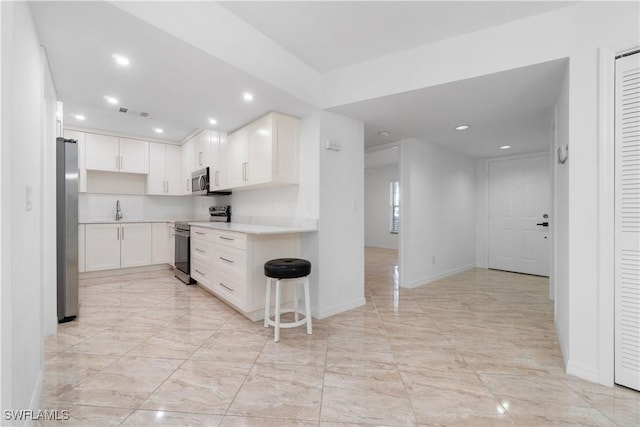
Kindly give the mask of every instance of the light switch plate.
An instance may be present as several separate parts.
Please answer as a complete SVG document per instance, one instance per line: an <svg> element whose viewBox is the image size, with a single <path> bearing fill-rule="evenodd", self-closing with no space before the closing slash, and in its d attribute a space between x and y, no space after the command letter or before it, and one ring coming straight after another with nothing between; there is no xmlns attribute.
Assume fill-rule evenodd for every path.
<svg viewBox="0 0 640 427"><path fill-rule="evenodd" d="M26 185L25 192L25 200L26 202L25 207L27 211L31 211L33 203L32 202L32 186L28 185Z"/></svg>

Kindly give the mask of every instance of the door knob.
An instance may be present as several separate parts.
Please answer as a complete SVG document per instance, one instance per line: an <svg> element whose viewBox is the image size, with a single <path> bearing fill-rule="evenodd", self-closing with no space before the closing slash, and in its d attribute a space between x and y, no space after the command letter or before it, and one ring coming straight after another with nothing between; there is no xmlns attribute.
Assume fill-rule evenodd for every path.
<svg viewBox="0 0 640 427"><path fill-rule="evenodd" d="M547 222L544 222L540 223L535 224L539 226L548 227L549 225L549 223Z"/></svg>

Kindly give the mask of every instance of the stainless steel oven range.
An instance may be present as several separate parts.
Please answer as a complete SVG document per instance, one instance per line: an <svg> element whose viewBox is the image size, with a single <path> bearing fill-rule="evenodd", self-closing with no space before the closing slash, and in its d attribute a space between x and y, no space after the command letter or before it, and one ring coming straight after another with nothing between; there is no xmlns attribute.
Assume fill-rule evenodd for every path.
<svg viewBox="0 0 640 427"><path fill-rule="evenodd" d="M191 256L190 251L190 222L201 222L199 221L177 221L175 225L175 277L187 284L195 284L196 282L190 275L190 260ZM209 208L209 221L200 221L203 222L231 222L231 206L213 206Z"/></svg>
<svg viewBox="0 0 640 427"><path fill-rule="evenodd" d="M186 284L195 284L195 280L190 277L190 229L189 222L183 221L179 221L175 223L175 277L179 279Z"/></svg>

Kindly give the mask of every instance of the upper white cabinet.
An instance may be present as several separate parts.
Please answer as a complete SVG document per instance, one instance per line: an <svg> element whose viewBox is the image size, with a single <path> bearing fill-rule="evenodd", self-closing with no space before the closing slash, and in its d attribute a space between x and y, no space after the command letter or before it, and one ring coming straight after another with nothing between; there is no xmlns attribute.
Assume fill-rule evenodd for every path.
<svg viewBox="0 0 640 427"><path fill-rule="evenodd" d="M78 131L66 129L64 131L64 138L77 140L77 144L78 166L79 172L78 191L82 193L87 191L87 179L85 163L85 132Z"/></svg>
<svg viewBox="0 0 640 427"><path fill-rule="evenodd" d="M181 170L181 194L192 194L191 182L192 170L192 166L193 150L194 140L190 139L181 146L181 155L182 159Z"/></svg>
<svg viewBox="0 0 640 427"><path fill-rule="evenodd" d="M184 187L182 183L182 179L181 168L176 166L181 164L181 147L173 145L158 143L149 143L149 171L147 183L147 194L178 195L184 193Z"/></svg>
<svg viewBox="0 0 640 427"><path fill-rule="evenodd" d="M229 187L260 186L279 184L294 184L298 182L298 135L299 123L298 119L278 113L271 113L229 135L226 148L227 156L227 175Z"/></svg>
<svg viewBox="0 0 640 427"><path fill-rule="evenodd" d="M120 160L120 172L138 173L145 174L149 173L149 142L135 139L119 138Z"/></svg>
<svg viewBox="0 0 640 427"><path fill-rule="evenodd" d="M211 133L214 133L206 130L201 132L195 137L194 142L192 170L196 170L212 166L211 165Z"/></svg>
<svg viewBox="0 0 640 427"><path fill-rule="evenodd" d="M113 136L90 133L85 133L85 166L87 170L94 170L145 174L149 173L149 142L135 139L121 138Z"/></svg>
<svg viewBox="0 0 640 427"><path fill-rule="evenodd" d="M211 178L210 186L211 190L220 190L227 189L229 186L227 174L227 149L228 141L226 133L219 132L213 132L211 136L211 164L210 168Z"/></svg>

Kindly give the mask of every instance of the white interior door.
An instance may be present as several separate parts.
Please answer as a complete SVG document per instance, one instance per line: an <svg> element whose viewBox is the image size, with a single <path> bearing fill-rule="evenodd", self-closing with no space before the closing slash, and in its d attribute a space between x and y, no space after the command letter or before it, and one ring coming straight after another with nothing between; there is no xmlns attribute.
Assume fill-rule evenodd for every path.
<svg viewBox="0 0 640 427"><path fill-rule="evenodd" d="M490 161L489 169L489 268L545 276L549 276L549 254L550 238L549 234L550 192L549 161L548 155L517 159Z"/></svg>
<svg viewBox="0 0 640 427"><path fill-rule="evenodd" d="M615 382L640 391L640 54L636 53L616 60L615 123L615 269Z"/></svg>

